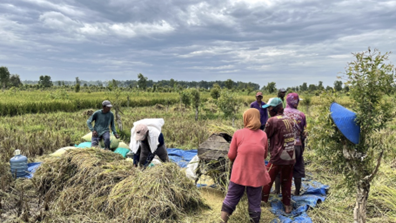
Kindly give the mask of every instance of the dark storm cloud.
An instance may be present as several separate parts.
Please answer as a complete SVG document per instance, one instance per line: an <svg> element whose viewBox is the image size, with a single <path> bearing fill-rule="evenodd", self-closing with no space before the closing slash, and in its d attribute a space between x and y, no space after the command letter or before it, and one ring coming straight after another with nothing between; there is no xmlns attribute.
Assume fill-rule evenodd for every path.
<svg viewBox="0 0 396 223"><path fill-rule="evenodd" d="M88 0L23 0L19 1L3 0L0 4L0 66L7 66L12 73L18 73L22 79L36 80L41 75L51 75L54 80L62 79L71 80L78 76L83 80L136 79L138 73L142 73L152 79L203 80L230 79L256 82L262 85L274 80L280 86L298 85L303 82L316 83L320 80L331 86L337 74L343 71L347 62L353 59L351 53L366 50L368 46L384 51L395 51L396 43L396 3L392 1L289 1L227 0L210 1L188 0L149 0L143 1L127 0L94 1Z"/></svg>

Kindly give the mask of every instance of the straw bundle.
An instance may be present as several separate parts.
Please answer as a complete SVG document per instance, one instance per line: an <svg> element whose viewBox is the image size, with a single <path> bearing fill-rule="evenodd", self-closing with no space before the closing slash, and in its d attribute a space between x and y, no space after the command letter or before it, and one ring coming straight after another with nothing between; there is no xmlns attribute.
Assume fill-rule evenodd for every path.
<svg viewBox="0 0 396 223"><path fill-rule="evenodd" d="M205 206L197 189L192 182L181 173L177 165L172 163L151 168L142 171L133 167L131 162L126 161L118 154L97 149L70 150L60 158L50 158L46 160L36 173L34 179L43 198L44 203L48 201L49 211L46 216L51 220L62 221L66 219L115 222L131 221L136 222L174 221L183 217L191 211Z"/></svg>

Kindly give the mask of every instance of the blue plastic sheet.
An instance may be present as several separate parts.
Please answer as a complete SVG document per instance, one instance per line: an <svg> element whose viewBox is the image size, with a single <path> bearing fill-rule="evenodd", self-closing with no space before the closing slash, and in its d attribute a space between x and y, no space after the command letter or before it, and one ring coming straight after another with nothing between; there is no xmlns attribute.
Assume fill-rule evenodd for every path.
<svg viewBox="0 0 396 223"><path fill-rule="evenodd" d="M318 182L308 180L304 180L302 187L302 191L306 191L300 196L292 196L293 210L290 214L286 214L284 211L283 205L281 201L281 194L278 198L273 198L270 200L271 204L271 212L277 216L272 222L273 223L312 223L312 219L308 216L307 212L309 208L314 208L320 203L325 201L329 187Z"/></svg>
<svg viewBox="0 0 396 223"><path fill-rule="evenodd" d="M80 145L74 145L78 148L91 148L92 146L91 147L91 142L84 142L82 143L78 144Z"/></svg>
<svg viewBox="0 0 396 223"><path fill-rule="evenodd" d="M193 157L197 155L197 150L185 150L172 148L168 148L167 150L169 158L171 161L176 163L182 168L188 167L187 166L187 164L191 161Z"/></svg>
<svg viewBox="0 0 396 223"><path fill-rule="evenodd" d="M28 165L28 175L27 173L26 178L31 179L39 166L41 165L41 162L36 162L34 163L30 163L26 164Z"/></svg>

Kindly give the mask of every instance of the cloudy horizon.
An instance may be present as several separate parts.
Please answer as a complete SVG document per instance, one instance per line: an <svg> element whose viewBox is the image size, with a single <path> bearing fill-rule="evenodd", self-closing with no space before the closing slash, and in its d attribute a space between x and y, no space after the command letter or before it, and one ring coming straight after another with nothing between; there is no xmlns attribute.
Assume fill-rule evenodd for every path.
<svg viewBox="0 0 396 223"><path fill-rule="evenodd" d="M139 72L153 81L174 79L181 81L210 81L231 79L235 81L252 82L265 85L269 82L276 82L278 87L297 86L303 83L316 84L321 80L326 85L332 86L337 76L344 72L347 63L354 59L352 53L365 51L369 47L378 49L383 53L396 50L396 1L363 1L265 0L170 0L158 1L112 0L101 2L82 0L3 0L0 4L0 66L7 66L11 74L19 74L22 80L38 80L40 75L50 75L53 81L62 80L73 81L77 76L82 80L136 80ZM390 62L396 61L396 55L391 53Z"/></svg>

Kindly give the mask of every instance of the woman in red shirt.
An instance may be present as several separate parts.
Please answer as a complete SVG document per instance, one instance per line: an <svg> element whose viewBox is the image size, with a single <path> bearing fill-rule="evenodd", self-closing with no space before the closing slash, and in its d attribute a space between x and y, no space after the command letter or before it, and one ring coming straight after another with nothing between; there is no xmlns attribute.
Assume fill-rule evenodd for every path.
<svg viewBox="0 0 396 223"><path fill-rule="evenodd" d="M233 136L228 155L229 159L233 162L233 166L228 191L222 206L221 217L224 222L227 222L229 217L234 211L241 198L246 190L249 203L249 214L253 221L254 222L259 222L261 213L261 199L262 187L268 184L271 180L265 166L265 159L267 155L268 143L266 133L260 130L261 123L260 120L260 112L256 109L252 108L245 111L243 115L244 123L244 128L235 132Z"/></svg>

